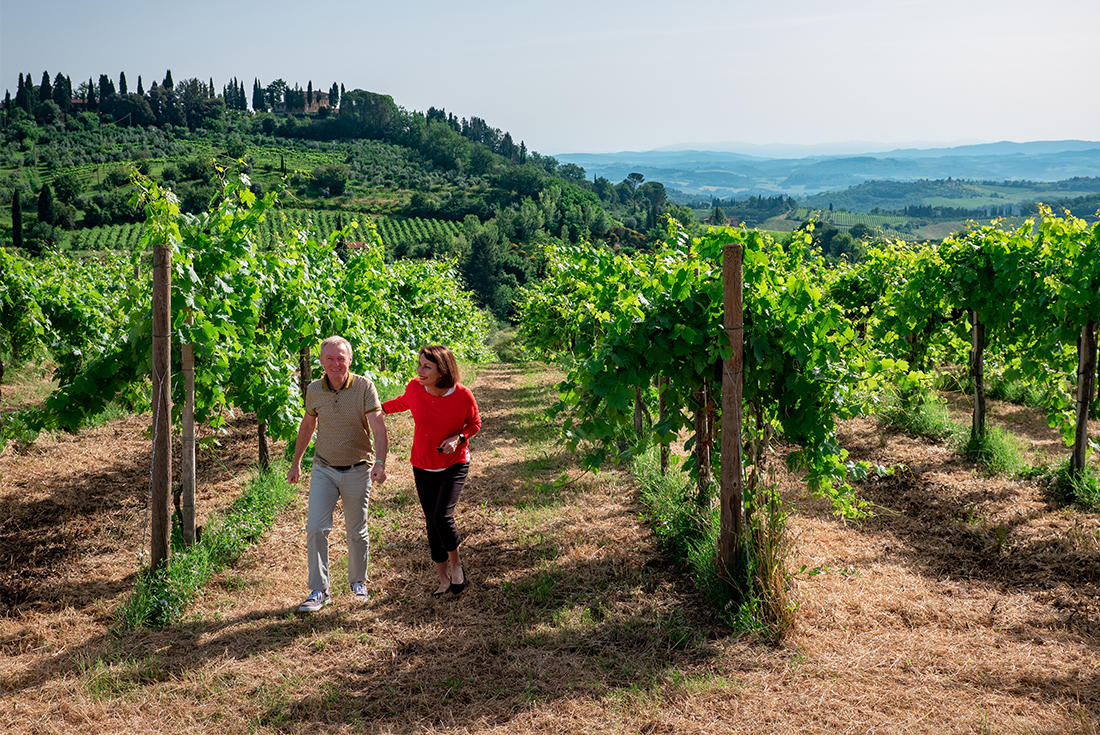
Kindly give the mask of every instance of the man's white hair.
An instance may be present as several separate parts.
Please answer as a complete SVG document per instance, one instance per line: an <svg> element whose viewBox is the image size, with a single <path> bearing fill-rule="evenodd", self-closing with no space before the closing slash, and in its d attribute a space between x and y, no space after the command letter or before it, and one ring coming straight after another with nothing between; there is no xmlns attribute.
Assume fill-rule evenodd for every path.
<svg viewBox="0 0 1100 735"><path fill-rule="evenodd" d="M352 347L349 341L344 337L337 335L332 335L323 340L320 346L320 353L322 356L326 347L339 345L345 347L348 351L349 355L353 355Z"/></svg>

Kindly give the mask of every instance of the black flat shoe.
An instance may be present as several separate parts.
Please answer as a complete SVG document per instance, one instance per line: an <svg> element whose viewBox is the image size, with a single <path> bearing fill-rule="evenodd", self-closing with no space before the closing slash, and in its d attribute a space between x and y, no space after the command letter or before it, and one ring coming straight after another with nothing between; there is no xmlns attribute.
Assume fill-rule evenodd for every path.
<svg viewBox="0 0 1100 735"><path fill-rule="evenodd" d="M455 583L452 581L448 589L451 594L457 596L462 594L467 587L468 581L464 568L464 564L460 564L463 574L463 583Z"/></svg>

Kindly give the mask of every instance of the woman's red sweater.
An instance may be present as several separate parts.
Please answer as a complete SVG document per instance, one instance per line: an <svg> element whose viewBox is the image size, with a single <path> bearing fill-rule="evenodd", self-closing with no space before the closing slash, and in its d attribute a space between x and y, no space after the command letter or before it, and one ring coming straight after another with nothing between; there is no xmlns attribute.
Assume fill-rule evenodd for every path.
<svg viewBox="0 0 1100 735"><path fill-rule="evenodd" d="M415 378L408 383L404 395L382 403L383 412L387 414L410 410L414 420L414 435L410 463L415 467L427 470L441 470L458 463L471 461L467 440L479 431L481 422L477 406L472 393L463 385L457 384L448 395L439 397L431 395ZM460 433L465 434L467 441L458 446L455 452L448 454L435 451L444 441Z"/></svg>

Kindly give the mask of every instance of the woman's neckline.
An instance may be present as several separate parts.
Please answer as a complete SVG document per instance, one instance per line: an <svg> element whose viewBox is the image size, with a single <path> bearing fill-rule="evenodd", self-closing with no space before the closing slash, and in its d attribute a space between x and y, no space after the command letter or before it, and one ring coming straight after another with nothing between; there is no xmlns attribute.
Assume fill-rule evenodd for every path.
<svg viewBox="0 0 1100 735"><path fill-rule="evenodd" d="M433 393L426 385L422 385L425 391L431 396L435 398L445 397L451 394L455 391L455 386L451 386L445 393L441 394L437 394Z"/></svg>

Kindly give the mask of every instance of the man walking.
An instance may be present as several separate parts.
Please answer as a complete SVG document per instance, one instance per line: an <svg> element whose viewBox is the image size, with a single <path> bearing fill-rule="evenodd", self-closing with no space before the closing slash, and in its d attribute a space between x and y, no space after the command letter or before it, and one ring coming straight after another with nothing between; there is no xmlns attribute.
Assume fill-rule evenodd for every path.
<svg viewBox="0 0 1100 735"><path fill-rule="evenodd" d="M348 581L356 599L366 601L369 553L367 513L372 482L384 484L388 439L378 394L371 379L349 372L353 356L350 343L341 336L331 336L321 342L320 359L325 373L320 380L312 381L307 389L304 414L296 438L293 462L286 479L292 484L300 480L302 458L316 430L314 459L310 477L307 529L307 545L310 594L299 608L299 612L317 612L331 600L328 549L334 509L338 499L342 499L348 545Z"/></svg>

